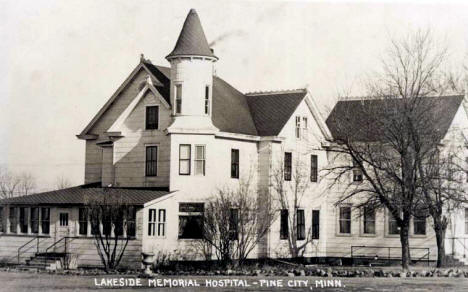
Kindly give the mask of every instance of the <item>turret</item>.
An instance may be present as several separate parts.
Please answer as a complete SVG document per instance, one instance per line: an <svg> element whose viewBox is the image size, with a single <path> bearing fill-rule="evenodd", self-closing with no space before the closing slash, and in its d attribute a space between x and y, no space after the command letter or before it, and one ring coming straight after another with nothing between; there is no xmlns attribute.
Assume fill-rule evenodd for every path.
<svg viewBox="0 0 468 292"><path fill-rule="evenodd" d="M208 44L198 15L194 9L191 9L186 19L174 49L166 58L171 63L171 93L172 113L174 117L174 121L168 129L169 132L212 132L217 130L212 123L211 117L212 109L213 75L213 65L218 59L213 53Z"/></svg>

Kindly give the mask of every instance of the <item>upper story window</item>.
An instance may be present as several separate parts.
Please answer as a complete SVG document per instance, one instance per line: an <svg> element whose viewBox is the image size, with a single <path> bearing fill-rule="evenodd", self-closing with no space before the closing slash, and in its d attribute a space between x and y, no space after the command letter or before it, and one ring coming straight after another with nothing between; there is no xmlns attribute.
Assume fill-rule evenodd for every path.
<svg viewBox="0 0 468 292"><path fill-rule="evenodd" d="M157 176L157 167L158 147L156 146L146 146L146 159L145 168L146 176Z"/></svg>
<svg viewBox="0 0 468 292"><path fill-rule="evenodd" d="M195 175L205 175L205 145L196 145L195 148Z"/></svg>
<svg viewBox="0 0 468 292"><path fill-rule="evenodd" d="M351 234L351 206L340 206L339 209L339 233L342 234Z"/></svg>
<svg viewBox="0 0 468 292"><path fill-rule="evenodd" d="M318 180L318 156L316 155L311 155L311 166L310 181L313 182L317 182Z"/></svg>
<svg viewBox="0 0 468 292"><path fill-rule="evenodd" d="M297 116L296 115L296 119L295 128L296 138L299 139L301 138L301 117Z"/></svg>
<svg viewBox="0 0 468 292"><path fill-rule="evenodd" d="M211 86L207 85L205 87L205 108L204 110L207 115L210 113L210 87Z"/></svg>
<svg viewBox="0 0 468 292"><path fill-rule="evenodd" d="M190 175L191 169L191 145L187 144L181 144L179 147L179 175Z"/></svg>
<svg viewBox="0 0 468 292"><path fill-rule="evenodd" d="M363 180L363 176L362 171L359 167L356 161L353 158L353 181L356 182L362 182Z"/></svg>
<svg viewBox="0 0 468 292"><path fill-rule="evenodd" d="M292 153L290 152L285 152L284 161L284 180L287 181L291 181L292 171Z"/></svg>
<svg viewBox="0 0 468 292"><path fill-rule="evenodd" d="M147 106L146 109L146 129L149 130L158 129L159 123L159 106Z"/></svg>
<svg viewBox="0 0 468 292"><path fill-rule="evenodd" d="M176 84L175 87L175 105L176 103L175 110L176 114L180 114L181 113L182 105L182 84Z"/></svg>
<svg viewBox="0 0 468 292"><path fill-rule="evenodd" d="M239 150L237 149L231 149L231 178L239 178Z"/></svg>

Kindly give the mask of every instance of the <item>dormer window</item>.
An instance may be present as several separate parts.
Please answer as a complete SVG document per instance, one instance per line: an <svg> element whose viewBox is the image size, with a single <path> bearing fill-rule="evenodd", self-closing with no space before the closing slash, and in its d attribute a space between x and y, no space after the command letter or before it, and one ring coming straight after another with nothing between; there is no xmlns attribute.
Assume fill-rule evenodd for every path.
<svg viewBox="0 0 468 292"><path fill-rule="evenodd" d="M176 114L180 114L181 113L182 105L182 84L176 84L175 87L175 97L176 109L175 107Z"/></svg>
<svg viewBox="0 0 468 292"><path fill-rule="evenodd" d="M205 114L209 115L210 109L210 87L211 86L207 85L205 87Z"/></svg>
<svg viewBox="0 0 468 292"><path fill-rule="evenodd" d="M159 119L159 106L147 106L146 109L146 130L151 130L158 129Z"/></svg>

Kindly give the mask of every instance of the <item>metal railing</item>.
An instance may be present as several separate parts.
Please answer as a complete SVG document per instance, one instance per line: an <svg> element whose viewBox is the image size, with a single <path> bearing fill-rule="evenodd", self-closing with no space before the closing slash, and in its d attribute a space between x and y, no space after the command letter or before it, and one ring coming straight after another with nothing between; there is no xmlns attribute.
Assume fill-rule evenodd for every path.
<svg viewBox="0 0 468 292"><path fill-rule="evenodd" d="M18 248L17 253L17 259L18 265L20 262L20 258L22 249L23 249L27 246L32 242L35 240L36 240L36 252L39 253L39 243L40 237L38 236L36 236ZM25 251L27 251L32 247L30 247Z"/></svg>
<svg viewBox="0 0 468 292"><path fill-rule="evenodd" d="M369 246L351 246L351 257L353 261L357 258L362 258L378 260L385 259L389 261L392 260L396 260L401 259L401 247ZM422 256L420 256L415 260L411 260L416 262L421 261L426 261L428 266L430 265L430 248L410 247L410 254L412 254L411 250L412 251L425 251ZM365 249L372 250L372 252L368 251L366 254L366 252L356 253L360 250L366 250ZM391 252L395 250L398 252ZM399 256L395 256L396 253Z"/></svg>
<svg viewBox="0 0 468 292"><path fill-rule="evenodd" d="M456 254L456 249L455 242L458 242L459 244L463 249L463 258L466 258L467 250L468 252L468 247L466 242L468 238L452 237L448 238L447 239L452 241L452 245L451 248L452 252L452 256L455 256Z"/></svg>
<svg viewBox="0 0 468 292"><path fill-rule="evenodd" d="M73 238L75 237L70 237L66 236L68 237L63 237L55 242L51 245L45 249L46 254L49 250L55 247L57 247L57 245L63 241L64 243L64 253L67 253L68 251L67 246L68 240Z"/></svg>

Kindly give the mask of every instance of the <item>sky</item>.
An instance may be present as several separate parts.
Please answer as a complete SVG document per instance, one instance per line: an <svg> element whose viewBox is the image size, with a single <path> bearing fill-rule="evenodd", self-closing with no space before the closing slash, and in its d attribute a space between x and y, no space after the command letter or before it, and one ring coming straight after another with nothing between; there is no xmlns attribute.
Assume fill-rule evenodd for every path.
<svg viewBox="0 0 468 292"><path fill-rule="evenodd" d="M75 138L138 64L141 52L155 64L169 66L165 57L173 48L186 16L192 7L197 10L207 37L219 58L215 73L243 92L300 88L307 86L324 113L332 107L338 94L345 91L355 95L361 94L360 80L377 67L390 39L399 37L417 29L429 29L448 46L452 65L457 66L467 54L468 28L468 5L460 1L286 1L202 1L82 0L78 1L40 0L0 0L0 120L0 165L16 172L29 172L36 177L38 191L53 188L58 177L65 177L74 185L83 184L85 142Z"/></svg>

